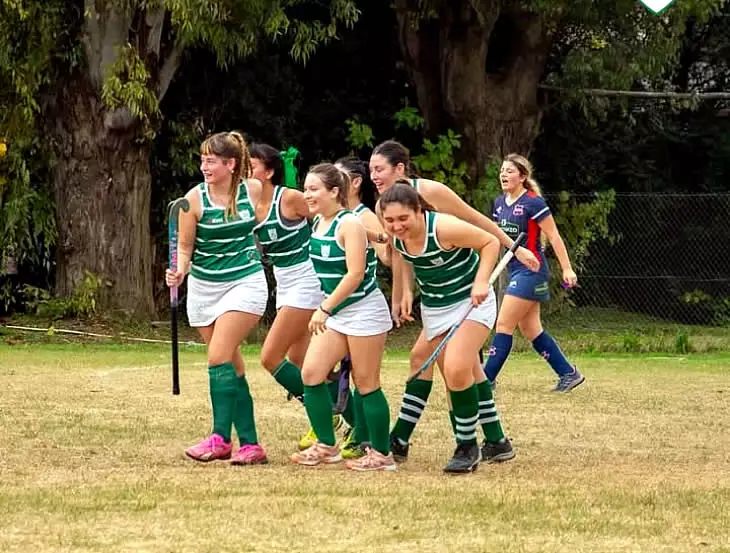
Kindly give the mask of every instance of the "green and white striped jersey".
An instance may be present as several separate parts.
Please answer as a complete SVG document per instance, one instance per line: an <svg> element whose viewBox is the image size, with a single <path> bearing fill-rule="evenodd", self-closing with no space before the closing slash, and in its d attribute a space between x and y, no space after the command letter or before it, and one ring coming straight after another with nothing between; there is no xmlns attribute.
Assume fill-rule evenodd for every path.
<svg viewBox="0 0 730 553"><path fill-rule="evenodd" d="M406 251L405 244L400 240L394 237L393 246L401 253L405 260L413 265L415 278L420 288L422 304L427 307L445 307L451 305L470 297L471 289L477 273L479 264L479 256L475 251L469 248L456 248L449 250L443 249L439 243L436 232L438 213L425 211L424 215L426 220L426 238L423 251L417 255L410 254Z"/></svg>
<svg viewBox="0 0 730 553"><path fill-rule="evenodd" d="M309 250L315 271L320 281L323 292L327 297L333 292L347 272L345 250L336 242L337 230L343 218L353 213L347 210L341 210L335 217L326 231L322 234L312 232ZM332 310L333 314L365 297L378 287L374 273L367 268L363 280L354 292L346 299ZM314 220L314 229L318 223L321 217L317 216Z"/></svg>
<svg viewBox="0 0 730 553"><path fill-rule="evenodd" d="M376 279L377 261L377 254L372 244L368 243L368 246L366 254L366 270L365 281L369 278ZM371 210L363 204L360 204L351 211L359 217L361 213Z"/></svg>
<svg viewBox="0 0 730 553"><path fill-rule="evenodd" d="M264 251L266 256L274 267L289 267L307 261L309 257L310 228L306 218L292 226L285 225L281 216L281 202L285 188L278 186L274 188L274 195L266 219L257 225L254 231Z"/></svg>
<svg viewBox="0 0 730 553"><path fill-rule="evenodd" d="M248 189L245 181L238 186L237 204L238 216L230 220L226 219L225 208L213 204L205 181L199 185L202 213L196 228L195 244L192 260L191 275L202 280L221 282L237 280L263 269L253 236L253 229L256 223L254 209L248 197Z"/></svg>

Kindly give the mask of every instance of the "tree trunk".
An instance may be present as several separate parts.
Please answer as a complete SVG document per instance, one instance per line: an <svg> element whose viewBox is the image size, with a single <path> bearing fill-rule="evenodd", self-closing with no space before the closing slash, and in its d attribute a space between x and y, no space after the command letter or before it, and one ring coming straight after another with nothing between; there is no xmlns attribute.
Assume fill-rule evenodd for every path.
<svg viewBox="0 0 730 553"><path fill-rule="evenodd" d="M528 155L539 130L541 112L538 100L538 86L543 74L552 39L541 16L519 8L501 9L498 2L457 0L442 3L438 20L424 20L412 0L396 0L396 14L399 24L401 48L414 85L429 135L443 132L450 126L464 137L463 152L469 165L472 187L484 175L490 159L498 159L513 151Z"/></svg>
<svg viewBox="0 0 730 553"><path fill-rule="evenodd" d="M56 293L63 296L71 294L83 279L86 270L111 283L98 291L98 302L102 308L118 310L139 316L151 316L154 312L152 285L152 253L150 227L150 208L151 188L149 143L135 140L135 126L121 130L115 129L94 88L84 75L79 74L59 95L52 131L58 148L54 184L58 230L58 249L56 273Z"/></svg>

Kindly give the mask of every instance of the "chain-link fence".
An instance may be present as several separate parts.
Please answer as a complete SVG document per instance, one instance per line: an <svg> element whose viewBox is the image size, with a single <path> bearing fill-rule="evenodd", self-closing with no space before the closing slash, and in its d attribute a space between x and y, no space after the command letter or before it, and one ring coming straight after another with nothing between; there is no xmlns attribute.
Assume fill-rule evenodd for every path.
<svg viewBox="0 0 730 553"><path fill-rule="evenodd" d="M590 253L579 273L580 286L570 294L577 307L609 307L628 312L643 313L673 321L690 324L730 325L730 194L617 194L615 206L608 219L609 237L597 241L589 247ZM579 201L590 198L573 197Z"/></svg>

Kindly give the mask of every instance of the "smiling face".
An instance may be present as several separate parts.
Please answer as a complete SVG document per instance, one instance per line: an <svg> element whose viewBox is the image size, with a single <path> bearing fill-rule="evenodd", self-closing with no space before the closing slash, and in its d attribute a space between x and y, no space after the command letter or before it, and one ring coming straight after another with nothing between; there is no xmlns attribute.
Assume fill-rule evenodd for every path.
<svg viewBox="0 0 730 553"><path fill-rule="evenodd" d="M341 209L338 199L339 188L335 187L331 190L328 190L325 184L317 174L309 173L306 177L304 185L304 198L312 214L319 214L326 215L332 212Z"/></svg>
<svg viewBox="0 0 730 553"><path fill-rule="evenodd" d="M519 169L516 164L510 161L504 161L501 167L500 174L500 182L502 190L507 194L514 195L520 192L524 187L526 176L521 174Z"/></svg>
<svg viewBox="0 0 730 553"><path fill-rule="evenodd" d="M372 154L369 165L371 179L375 185L379 194L390 188L397 180L405 177L405 165L402 163L392 165L385 156L378 154Z"/></svg>
<svg viewBox="0 0 730 553"><path fill-rule="evenodd" d="M207 185L214 185L227 183L231 180L231 176L235 167L236 162L233 158L226 159L214 154L202 154L201 159L200 170Z"/></svg>
<svg viewBox="0 0 730 553"><path fill-rule="evenodd" d="M399 202L393 202L385 205L382 210L382 215L385 225L385 229L387 233L401 240L405 240L412 237L420 232L421 228L421 218L422 212Z"/></svg>

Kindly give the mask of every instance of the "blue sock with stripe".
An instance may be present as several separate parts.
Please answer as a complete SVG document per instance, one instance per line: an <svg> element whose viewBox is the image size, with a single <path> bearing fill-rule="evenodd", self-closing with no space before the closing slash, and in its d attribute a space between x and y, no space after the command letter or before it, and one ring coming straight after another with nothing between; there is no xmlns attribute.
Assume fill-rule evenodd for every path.
<svg viewBox="0 0 730 553"><path fill-rule="evenodd" d="M484 367L484 371L488 380L494 382L507 359L511 350L513 339L513 335L501 333L496 333L489 349L488 358Z"/></svg>
<svg viewBox="0 0 730 553"><path fill-rule="evenodd" d="M560 376L572 373L574 368L568 361L553 338L547 331L543 331L532 343L533 347L537 353L547 361L555 372Z"/></svg>

